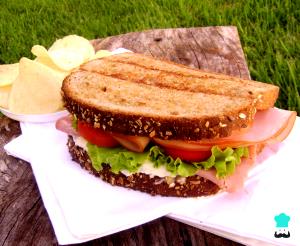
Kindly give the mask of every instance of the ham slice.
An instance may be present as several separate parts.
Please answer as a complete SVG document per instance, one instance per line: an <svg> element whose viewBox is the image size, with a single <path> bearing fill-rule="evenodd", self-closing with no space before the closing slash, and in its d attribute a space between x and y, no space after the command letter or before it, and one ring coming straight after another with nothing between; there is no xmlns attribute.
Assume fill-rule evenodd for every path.
<svg viewBox="0 0 300 246"><path fill-rule="evenodd" d="M242 188L250 170L255 166L257 153L261 151L263 146L276 144L284 140L289 134L293 127L296 117L296 112L273 108L268 110L259 112L255 115L255 119L253 125L248 132L243 134L235 133L232 136L214 141L214 145L217 145L221 147L225 147L229 146L234 147L245 146L249 146L249 158L243 160L236 168L235 173L223 179L217 179L215 170L200 170L197 174L215 183L222 189L229 192L233 192ZM196 143L199 144L201 142L202 147L211 144L212 141L200 141Z"/></svg>
<svg viewBox="0 0 300 246"><path fill-rule="evenodd" d="M190 150L198 151L205 150L209 150L213 146L217 145L221 148L232 147L237 147L253 145L258 144L272 144L283 141L289 134L293 127L296 117L296 112L292 111L284 110L276 108L270 108L270 109L262 111L257 112L254 119L253 124L248 130L247 132L241 131L243 132L235 131L231 136L223 138L215 139L210 139L198 141L191 141L169 140L161 140L155 139L156 142L161 145L166 147Z"/></svg>
<svg viewBox="0 0 300 246"><path fill-rule="evenodd" d="M270 108L270 109L262 111L257 112L252 126L246 133L235 132L229 137L224 138L193 142L202 145L202 144L207 145L206 144L210 145L214 142L214 145L225 146L225 147L229 146L233 147L246 146L260 143L261 144L271 144L283 141L288 135L292 129L296 118L297 112L293 111L284 110L276 108Z"/></svg>
<svg viewBox="0 0 300 246"><path fill-rule="evenodd" d="M66 115L68 116L63 117L56 121L56 126L55 124L56 129L60 130L60 131L64 132L69 135L74 136L78 136L77 130L73 128L72 123L72 116L70 115Z"/></svg>
<svg viewBox="0 0 300 246"><path fill-rule="evenodd" d="M218 185L222 190L229 192L234 192L242 188L246 179L247 179L249 171L253 168L255 163L257 151L257 147L258 146L254 145L249 147L249 158L243 158L241 163L240 164L236 166L236 168L235 172L231 175L227 177L222 179L218 179L216 176L216 172L214 169L208 170L199 170L196 174L207 179Z"/></svg>
<svg viewBox="0 0 300 246"><path fill-rule="evenodd" d="M188 150L201 151L210 150L212 146L216 145L222 148L248 146L258 144L264 144L264 145L277 143L283 141L288 135L292 129L296 118L296 112L275 108L271 108L264 111L260 111L256 113L253 124L247 132L235 132L229 137L217 139L194 141L166 140L154 139L159 145L171 148L184 149ZM142 151L141 149L145 148L149 141L149 137L130 136L114 134L114 136L124 147L129 146L129 149L133 150ZM71 116L67 116L57 121L56 125L57 129L61 130L70 135L77 135L76 131L72 128L71 120Z"/></svg>

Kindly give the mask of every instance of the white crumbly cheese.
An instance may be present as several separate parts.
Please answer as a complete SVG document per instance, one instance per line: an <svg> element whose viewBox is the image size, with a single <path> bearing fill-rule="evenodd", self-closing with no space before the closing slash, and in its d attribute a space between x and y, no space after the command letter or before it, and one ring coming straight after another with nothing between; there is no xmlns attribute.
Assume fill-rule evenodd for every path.
<svg viewBox="0 0 300 246"><path fill-rule="evenodd" d="M153 163L149 160L146 160L141 166L138 171L139 173L143 173L145 174L157 176L159 177L174 176L169 171L168 172L164 166L161 166L157 168L155 168Z"/></svg>
<svg viewBox="0 0 300 246"><path fill-rule="evenodd" d="M153 176L163 177L170 176L168 177L174 176L173 174L166 170L167 169L163 166L159 167L160 168L155 168L153 163L149 160L146 160L141 166L137 172L146 174L150 176L152 175ZM74 137L74 141L76 145L82 148L86 151L87 151L87 143L88 143L84 138L80 137ZM132 174L127 171L128 170L123 170L121 171L124 175L129 176Z"/></svg>
<svg viewBox="0 0 300 246"><path fill-rule="evenodd" d="M77 137L73 137L75 144L76 145L82 148L86 151L87 151L87 144L88 142L83 138L79 136Z"/></svg>

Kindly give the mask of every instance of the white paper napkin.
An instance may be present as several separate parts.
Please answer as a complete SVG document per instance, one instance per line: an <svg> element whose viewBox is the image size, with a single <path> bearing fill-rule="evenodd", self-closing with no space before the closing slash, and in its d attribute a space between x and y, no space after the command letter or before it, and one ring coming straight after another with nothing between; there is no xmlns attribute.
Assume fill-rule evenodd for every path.
<svg viewBox="0 0 300 246"><path fill-rule="evenodd" d="M112 186L91 175L71 160L66 145L67 138L65 134L56 130L53 123L38 124L26 123L21 123L22 135L5 146L7 152L30 162L46 208L54 228L59 244L66 244L84 242L145 223L149 221L168 214L169 217L225 237L250 245L257 244L272 243L280 245L296 245L300 241L295 231L300 231L299 224L300 220L299 211L300 206L297 195L297 190L300 185L300 179L296 177L300 172L297 154L300 144L300 121L299 117L291 134L281 146L279 150L267 148L265 153L274 153L251 173L251 178L243 191L233 194L222 193L212 197L193 198L189 199L155 197L139 192ZM274 239L274 233L275 227L274 216L283 212L292 217L289 227L292 236L287 239Z"/></svg>

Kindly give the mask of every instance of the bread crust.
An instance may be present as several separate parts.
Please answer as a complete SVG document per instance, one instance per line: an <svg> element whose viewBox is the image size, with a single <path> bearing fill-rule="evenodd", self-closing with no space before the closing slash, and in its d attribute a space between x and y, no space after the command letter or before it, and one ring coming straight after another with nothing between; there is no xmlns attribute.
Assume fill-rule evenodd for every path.
<svg viewBox="0 0 300 246"><path fill-rule="evenodd" d="M209 139L226 137L231 135L232 131L248 127L253 120L255 109L252 108L251 105L235 112L232 112L226 115L212 117L194 118L178 118L175 120L172 118L156 117L152 117L140 115L129 115L124 113L101 110L89 105L83 105L67 96L63 94L66 109L80 120L81 120L89 124L95 128L100 128L105 131L119 133L126 135L143 136L147 136L151 138L158 138L168 140L188 140L195 141L203 139Z"/></svg>
<svg viewBox="0 0 300 246"><path fill-rule="evenodd" d="M69 136L67 144L68 148L73 160L81 165L81 167L87 170L94 175L101 178L102 180L111 184L112 185L120 186L154 195L170 196L177 197L195 197L212 195L217 193L220 189L217 185L210 181L197 175L185 178L185 182L182 182L182 179L163 178L156 176L152 177L146 174L138 173L127 176L121 173L117 174L110 172L110 167L106 164L103 165L103 169L100 171L96 171L93 167L90 159L86 151L82 148L76 145L74 141L72 136Z"/></svg>

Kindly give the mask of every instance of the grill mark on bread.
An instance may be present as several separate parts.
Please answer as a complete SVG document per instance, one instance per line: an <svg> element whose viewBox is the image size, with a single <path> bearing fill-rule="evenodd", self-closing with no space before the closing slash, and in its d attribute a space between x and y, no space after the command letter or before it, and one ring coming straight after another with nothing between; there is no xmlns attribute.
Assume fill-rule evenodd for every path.
<svg viewBox="0 0 300 246"><path fill-rule="evenodd" d="M219 93L214 90L208 89L210 88L200 89L193 89L188 87L183 83L179 85L176 87L173 85L164 83L163 80L159 81L156 81L154 85L148 80L143 78L137 79L139 78L131 78L130 81L133 82L138 83L142 83L147 85L151 85L155 86L162 87L179 90L183 90L194 92L205 92L210 94L219 95L223 95L226 93ZM107 73L103 71L95 71L86 69L82 66L82 70L86 70L85 71L97 73L104 76L118 79L125 80L125 82L128 77L128 76L121 73L111 74ZM164 75L170 74L174 74L175 76L179 76L192 78L192 76L184 76L184 75L165 71L157 69L150 69L153 71L164 73ZM205 76L201 77L197 77L197 78L206 79L217 79L214 77ZM124 64L128 65L130 63L126 63L120 62L120 64ZM139 66L134 64L133 64L135 66ZM144 67L140 65L139 67ZM229 96L229 92L227 96Z"/></svg>
<svg viewBox="0 0 300 246"><path fill-rule="evenodd" d="M256 86L250 85L248 80L236 79L231 77L230 80L223 77L222 82L227 88L225 91L218 87L220 77L206 74L201 76L190 74L188 75L184 72L177 72L161 69L148 67L144 65L128 61L118 61L120 60L113 61L107 60L106 63L108 63L128 66L132 66L132 70L135 70L134 66L144 70L139 74L140 78L131 76L130 81L134 82L180 90L184 89L193 92L203 92L218 95L236 96L238 94L242 97L254 99L257 108L262 110L273 106L278 95L278 91L275 86L264 84L266 86L270 86L273 94L269 101L261 101L262 94L271 92L258 87L258 81ZM104 71L87 69L82 65L83 70L96 72L102 75L125 80L129 77L125 74L120 72L113 73L108 69L102 70ZM259 91L249 93L249 89L243 90L243 86L251 86L253 90L257 90ZM148 77L144 77L147 71L151 71L155 74L148 74ZM203 84L204 80L209 81L210 84L207 86ZM200 80L197 85L192 81L193 79ZM166 82L166 78L176 83L170 83ZM211 83L215 83L214 87L210 89ZM158 77L162 77L162 79L153 81Z"/></svg>
<svg viewBox="0 0 300 246"><path fill-rule="evenodd" d="M175 76L187 79L193 79L193 78L201 80L197 88L192 88L184 83L179 84L179 88L172 87L172 83L168 84L163 81L156 81L156 85L178 89L183 89L193 91L203 91L215 94L223 94L235 96L241 96L255 100L257 109L262 110L273 106L278 96L279 88L276 86L269 84L237 78L215 73L210 73L191 68L186 67L180 64L176 64L168 61L156 60L150 57L144 55L129 53L116 55L99 59L102 64L108 63L115 67L120 65L133 66L150 71L163 74L165 76ZM215 88L209 88L209 86L205 86L201 83L206 83L207 80L223 80L223 83L227 83L228 89L222 92L219 87ZM146 79L136 80L136 82L150 84L154 81L150 81ZM112 75L119 78L124 78L121 72L117 74ZM91 71L91 68L87 68L84 64L80 68ZM265 96L265 100L259 100L261 96ZM110 69L106 70L109 74ZM141 73L146 75L146 72Z"/></svg>
<svg viewBox="0 0 300 246"><path fill-rule="evenodd" d="M206 196L216 194L220 189L217 185L208 180L196 175L186 178L177 176L173 178L171 177L165 178L152 175L148 175L143 173L138 173L127 176L121 173L117 174L110 172L110 166L106 164L101 171L96 171L93 167L90 159L87 153L83 148L76 146L72 136L69 135L67 145L72 158L75 162L79 163L82 168L88 171L92 174L100 178L104 181L116 186L124 187L139 191L145 192L151 195L173 196L178 197L191 197Z"/></svg>
<svg viewBox="0 0 300 246"><path fill-rule="evenodd" d="M115 63L130 65L136 66L139 67L149 70L155 71L169 73L167 74L172 74L178 76L188 77L191 78L208 79L216 79L218 78L212 75L197 75L197 76L192 74L190 75L173 71L162 69L155 68L144 65L138 63L127 61L114 60L110 61L109 59L110 62Z"/></svg>
<svg viewBox="0 0 300 246"><path fill-rule="evenodd" d="M236 77L228 76L230 75L221 74L213 72L202 71L198 69L190 67L177 63L172 62L167 60L159 59L136 53L122 53L124 54L114 55L102 58L100 59L111 61L118 62L126 64L126 63L143 67L149 69L153 69L153 63L156 64L162 63L179 68L186 72L192 73L192 74L187 75L189 76L201 78L202 77L198 75L194 75L193 76L193 72L198 74L201 73L205 73L204 77L212 76L214 76L210 78L223 79L227 79L242 82L244 81L252 83L256 83L256 81L247 80ZM139 60L135 58L140 58L149 61L151 61L151 63L148 62L146 67L143 65L140 60ZM182 75L182 73L178 73L170 71L171 70L161 69L161 71L165 71L167 72L174 73L177 75ZM278 87L273 85L260 82L257 82L264 86L266 85L270 87ZM129 60L129 59L133 58L134 60L133 61Z"/></svg>

